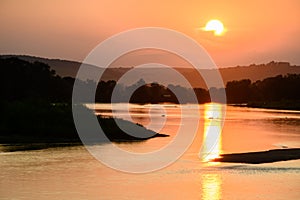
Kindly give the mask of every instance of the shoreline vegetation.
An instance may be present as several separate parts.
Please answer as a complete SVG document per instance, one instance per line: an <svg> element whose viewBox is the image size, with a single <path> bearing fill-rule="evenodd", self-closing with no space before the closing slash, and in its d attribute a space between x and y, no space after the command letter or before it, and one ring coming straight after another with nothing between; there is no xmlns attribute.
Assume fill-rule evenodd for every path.
<svg viewBox="0 0 300 200"><path fill-rule="evenodd" d="M49 65L39 62L29 62L16 58L1 59L0 60L1 71L4 75L0 80L0 108L1 112L0 121L0 143L63 143L68 142L77 143L81 141L78 135L74 124L72 112L72 92L75 78L69 77L60 77ZM90 103L90 99L85 99L84 91L96 86L95 103L110 103L113 89L117 89L120 102L124 99L130 99L130 103L146 104L149 103L178 103L178 100L172 91L185 97L185 101L181 103L207 103L211 101L209 94L212 93L216 96L226 91L228 103L239 104L245 104L251 107L291 109L300 109L300 93L297 92L300 85L300 74L289 74L285 76L280 75L252 83L250 80L231 81L226 84L226 88L211 88L207 89L199 88L187 88L177 85L170 85L166 87L156 83L147 84L143 79L131 86L118 85L115 81L100 81L97 83L90 80L82 81L78 80L83 92L82 99L78 100L78 104ZM97 118L108 138L112 141L120 142L125 141L143 141L155 137L167 137L168 135L156 133L141 126L121 119L106 118L98 115ZM127 127L138 127L137 134L141 133L142 137L138 137L127 134L117 126L115 119ZM194 92L197 98L195 102L191 95ZM131 97L125 96L133 92ZM136 90L132 92L133 88L139 88Z"/></svg>
<svg viewBox="0 0 300 200"><path fill-rule="evenodd" d="M300 159L300 148L291 148L289 149L274 149L266 151L254 152L241 153L223 154L220 155L220 158L216 158L211 161L215 162L221 162L236 163L257 164L269 163L283 161L293 160Z"/></svg>
<svg viewBox="0 0 300 200"><path fill-rule="evenodd" d="M33 101L27 102L21 101L23 102L11 102L1 103L2 111L0 126L0 143L5 144L12 144L49 143L52 147L56 142L59 146L62 143L69 143L80 144L81 142L79 135L78 135L73 121L71 104L66 103L62 104L50 104L46 102L39 102ZM167 137L168 135L157 133L147 129L141 125L137 124L121 119L109 117L105 117L98 115L96 117L103 131L108 139L114 142L137 141L142 141L156 137ZM104 136L96 138L91 138L89 142L91 143L96 143L107 142L107 140L103 139ZM125 127L127 132L132 131L136 131L139 133L135 135L128 135L124 130L120 129L116 122ZM89 115L94 115L93 112L84 106L78 105L78 109L83 110ZM34 145L28 148L38 148L42 145ZM87 129L87 136L91 130Z"/></svg>
<svg viewBox="0 0 300 200"><path fill-rule="evenodd" d="M118 97L113 103L129 102L130 103L145 104L150 103L154 104L163 103L179 103L176 94L185 98L180 100L180 103L198 103L200 104L212 102L210 96L213 95L215 102L242 105L248 105L248 107L275 108L300 110L300 93L297 92L300 86L300 74L294 74L280 75L253 82L249 79L237 80L227 82L225 88L186 88L182 86L169 84L168 87L163 86L156 82L148 83L141 79L132 85L125 85L119 84L114 80L95 82L91 80L79 80L72 77L60 77L49 65L39 62L28 62L17 58L13 58L0 59L0 64L3 74L7 74L0 80L1 97L0 101L21 101L29 99L41 99L50 103L70 103L72 99L73 86L76 79L78 88L83 93L77 100L81 103L87 103L91 102L102 103L110 103L113 91ZM95 99L90 99L84 91L88 91L92 88L96 88ZM226 92L226 99L222 96Z"/></svg>

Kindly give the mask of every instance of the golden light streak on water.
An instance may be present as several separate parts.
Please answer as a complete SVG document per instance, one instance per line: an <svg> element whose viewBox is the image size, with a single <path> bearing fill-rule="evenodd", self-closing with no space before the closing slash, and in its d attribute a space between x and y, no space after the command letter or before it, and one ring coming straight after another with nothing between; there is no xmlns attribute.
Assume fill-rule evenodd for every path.
<svg viewBox="0 0 300 200"><path fill-rule="evenodd" d="M215 103L204 104L204 131L202 148L199 156L202 161L207 162L219 157L221 153L222 149L222 138L221 134L222 130L222 120L223 114L222 110L224 105Z"/></svg>
<svg viewBox="0 0 300 200"><path fill-rule="evenodd" d="M218 200L222 199L221 186L222 182L220 174L203 174L201 178L202 180L202 200Z"/></svg>

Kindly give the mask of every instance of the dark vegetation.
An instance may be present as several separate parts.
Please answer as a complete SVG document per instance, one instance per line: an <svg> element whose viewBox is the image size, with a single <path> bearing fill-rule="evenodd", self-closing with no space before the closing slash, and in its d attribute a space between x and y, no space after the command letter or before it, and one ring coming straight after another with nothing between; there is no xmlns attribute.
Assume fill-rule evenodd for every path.
<svg viewBox="0 0 300 200"><path fill-rule="evenodd" d="M28 100L41 100L49 102L70 102L71 98L72 90L74 79L69 77L62 78L56 74L54 70L51 70L49 66L43 63L37 62L31 63L15 58L11 58L9 59L0 59L0 63L2 75L0 84L1 94L1 100L9 101Z"/></svg>
<svg viewBox="0 0 300 200"><path fill-rule="evenodd" d="M48 65L38 62L32 63L15 58L0 59L1 70L3 74L0 85L0 108L1 112L0 121L0 143L43 143L80 142L73 120L71 100L72 90L75 79L70 77L59 77ZM134 130L137 125L127 121L119 119L105 118L101 116L96 116L104 132L111 141L124 141L143 140L155 137L162 137L166 136L146 129L140 125L138 130L142 133L136 137L127 134L117 126L115 120L117 120L126 126L130 126ZM99 82L100 86L104 85L106 91L110 91L106 88L111 82ZM36 149L41 146L31 145L30 148ZM82 106L82 109L88 109ZM92 116L92 111L89 111ZM89 84L84 82L82 84Z"/></svg>
<svg viewBox="0 0 300 200"><path fill-rule="evenodd" d="M1 112L0 123L0 136L1 142L42 141L48 142L71 141L78 142L79 139L73 122L71 104L72 90L75 79L71 77L60 77L46 64L39 62L29 62L15 58L8 58L6 59L0 59L0 63L2 74L0 89L0 108ZM219 94L225 88L211 88L208 90L201 88L188 89L178 85L169 85L165 87L157 83L146 84L142 79L133 85L127 86L116 84L116 81L99 81L98 83L91 81L80 81L81 84L87 87L92 85L97 86L95 101L106 103L111 102L112 91L115 89L118 97L115 102L127 102L128 100L132 103L163 103L167 102L174 103L205 103L211 101L209 93ZM271 108L294 109L300 110L300 94L298 90L300 86L300 74L289 74L284 76L281 75L254 82L249 80L231 81L226 84L227 102L233 104L244 104L248 106ZM112 119L106 119L100 116L97 119L107 128L106 133L111 140L119 141L122 140L135 140L136 138L124 134L118 127ZM81 102L91 102L83 96ZM185 98L180 101L175 96L180 96ZM195 92L197 100L192 98ZM153 137L149 131L149 138Z"/></svg>
<svg viewBox="0 0 300 200"><path fill-rule="evenodd" d="M73 86L75 79L71 77L60 77L47 65L43 63L37 62L32 63L15 58L0 59L1 70L5 75L1 80L1 100L10 101L43 99L41 100L54 103L70 103L71 99ZM117 93L115 102L127 102L128 100L132 103L161 103L165 102L176 103L180 103L176 96L182 96L181 103L206 103L211 101L209 92L217 95L223 88L210 88L209 90L201 88L197 88L191 89L176 85L171 84L165 87L157 83L148 84L142 79L130 86L118 85L115 80L94 82L90 80L79 82L87 88L91 86L97 87L95 101L101 103L110 103L113 90ZM251 106L255 106L268 107L268 105L276 107L282 105L287 108L298 107L300 99L300 94L298 90L300 86L300 74L290 74L286 75L280 75L253 82L248 79L227 82L226 87L227 103L234 104L247 104ZM81 102L90 102L83 94ZM193 93L196 93L197 101L193 98Z"/></svg>
<svg viewBox="0 0 300 200"><path fill-rule="evenodd" d="M251 107L271 108L280 109L291 109L300 110L300 93L298 92L300 87L300 74L289 74L285 76L280 75L273 77L267 78L261 81L257 81L253 83L249 80L233 81L226 83L226 89L228 103L239 104L245 103Z"/></svg>

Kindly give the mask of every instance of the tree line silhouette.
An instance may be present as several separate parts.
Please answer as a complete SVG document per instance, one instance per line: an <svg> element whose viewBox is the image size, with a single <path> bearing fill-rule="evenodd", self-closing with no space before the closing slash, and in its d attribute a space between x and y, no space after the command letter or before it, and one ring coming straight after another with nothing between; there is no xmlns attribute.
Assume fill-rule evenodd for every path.
<svg viewBox="0 0 300 200"><path fill-rule="evenodd" d="M0 63L2 74L0 88L1 101L44 101L54 103L71 103L73 85L76 78L68 77L60 77L46 64L39 62L32 63L16 58L9 58L5 59L0 59ZM211 101L210 97L210 93L219 93L223 88L210 88L209 90L201 88L187 88L177 85L170 84L166 87L156 83L147 83L142 79L130 86L118 85L115 80L94 82L90 80L84 81L78 81L87 88L90 86L96 87L95 102L102 103L107 103L111 102L112 93L115 92L117 97L116 102L144 103L161 103L166 102L175 103L179 103L179 101L176 96L184 97L181 103L206 103ZM280 75L253 82L248 79L242 80L236 80L227 82L225 90L227 97L227 103L238 104L257 102L300 101L300 93L298 91L300 84L300 74L289 74L287 75ZM81 102L87 102L91 100L85 99L84 94ZM193 98L193 94L197 96L197 102Z"/></svg>
<svg viewBox="0 0 300 200"><path fill-rule="evenodd" d="M43 142L80 141L74 125L72 114L72 92L75 78L69 77L60 77L46 64L39 62L32 63L16 58L9 58L5 59L0 59L1 72L0 87L0 140L3 142ZM173 85L163 86L157 83L147 83L142 79L133 85L127 86L117 84L115 80L94 82L90 80L85 81L77 80L84 90L92 87L96 87L95 102L102 103L108 103L112 101L111 99L113 91L117 97L113 102L148 103L206 103L211 101L210 94L219 95L225 90L227 95L227 103L236 104L246 104L247 106L271 108L296 109L300 110L300 94L298 91L300 84L300 74L290 74L286 75L281 75L254 82L247 80L231 81L226 84L226 88L210 88L209 90L202 88L186 88L179 85ZM107 125L103 128L112 133L109 137L113 140L134 140L135 138L130 138L116 126L114 120L98 117L99 123ZM81 103L89 103L92 101L82 94ZM177 96L184 97L178 100ZM196 99L192 98L195 94Z"/></svg>
<svg viewBox="0 0 300 200"><path fill-rule="evenodd" d="M280 75L273 77L267 78L261 81L260 80L252 83L249 79L244 80L227 82L226 87L227 99L228 103L239 104L244 103L251 107L277 108L286 109L293 109L300 110L300 93L298 92L300 85L300 74L289 74L284 76Z"/></svg>

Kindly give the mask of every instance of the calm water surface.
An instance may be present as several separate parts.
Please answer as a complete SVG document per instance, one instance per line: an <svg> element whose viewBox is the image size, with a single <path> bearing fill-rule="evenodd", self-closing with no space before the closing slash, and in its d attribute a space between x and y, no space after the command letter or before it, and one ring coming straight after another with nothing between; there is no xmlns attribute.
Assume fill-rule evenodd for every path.
<svg viewBox="0 0 300 200"><path fill-rule="evenodd" d="M231 199L300 199L300 160L255 165L245 164L217 163L204 162L209 159L217 156L222 153L258 151L285 147L292 148L296 147L300 148L300 112L292 111L246 108L227 106L227 110L223 130L221 128L222 123L221 116L222 105L216 104L200 105L199 111L196 105L131 105L117 104L114 110L118 117L128 118L123 106L129 106L131 120L171 136L166 138L154 138L144 142L115 144L120 148L133 152L150 152L162 148L174 139L180 126L185 126L181 120L181 109L186 109L191 112L185 116L191 122L199 123L197 134L192 144L180 159L171 165L154 172L142 174L133 174L120 172L106 167L94 158L83 146L54 148L34 151L0 152L0 199L117 199L201 199L206 200ZM110 116L112 107L108 104L96 104L95 111L100 114ZM210 135L208 129L218 133L218 142L213 148L209 142ZM103 153L115 160L117 155L111 155L105 144L102 144ZM197 119L197 111L201 117ZM200 152L203 157L198 157Z"/></svg>

